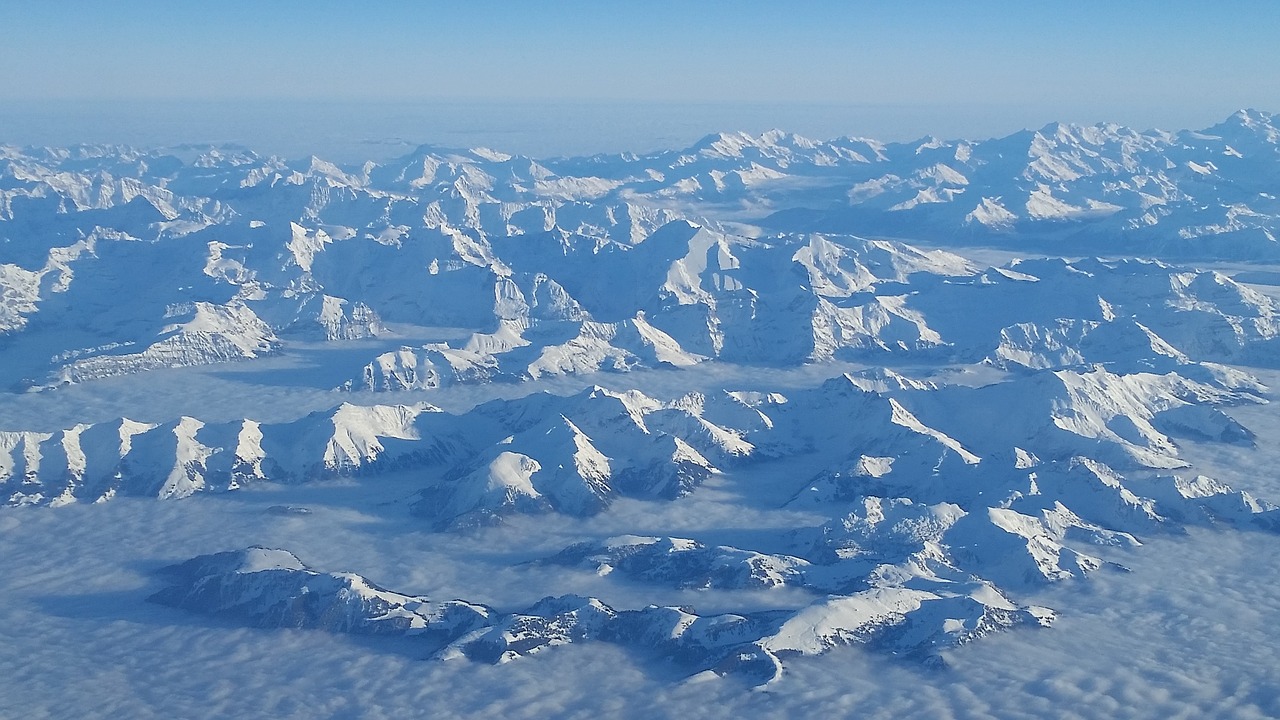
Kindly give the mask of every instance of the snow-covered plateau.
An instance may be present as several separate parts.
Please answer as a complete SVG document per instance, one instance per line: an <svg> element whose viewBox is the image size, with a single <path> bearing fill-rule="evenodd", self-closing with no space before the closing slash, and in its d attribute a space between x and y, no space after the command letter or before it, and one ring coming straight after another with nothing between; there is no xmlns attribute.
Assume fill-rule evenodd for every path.
<svg viewBox="0 0 1280 720"><path fill-rule="evenodd" d="M0 573L0 715L154 716L605 715L847 715L1265 717L1280 714L1275 556L1280 552L1279 420L1270 404L1280 364L1280 117L1244 110L1207 130L1171 132L1057 125L985 141L812 140L780 132L715 134L682 151L544 159L425 146L394 161L353 165L259 156L244 148L0 147Z"/></svg>

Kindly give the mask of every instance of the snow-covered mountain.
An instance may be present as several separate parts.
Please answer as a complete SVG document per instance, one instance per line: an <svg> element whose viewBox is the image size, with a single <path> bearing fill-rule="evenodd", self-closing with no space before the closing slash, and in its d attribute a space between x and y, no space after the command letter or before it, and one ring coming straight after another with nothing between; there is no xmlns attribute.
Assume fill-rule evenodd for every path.
<svg viewBox="0 0 1280 720"><path fill-rule="evenodd" d="M1112 124L1079 126L1056 123L990 140L938 140L891 143L849 137L820 141L780 132L714 134L683 150L536 160L489 150L465 151L426 146L393 161L341 167L314 157L292 162L235 148L212 148L196 156L109 146L1 149L5 185L0 195L0 218L13 229L39 227L46 238L30 260L61 239L89 235L96 224L145 239L189 234L216 225L260 224L286 232L290 221L308 227L294 245L295 261L304 267L323 246L351 239L345 227L395 245L425 227L436 228L477 260L489 259L485 239L540 235L548 245L612 241L635 245L661 224L688 214L673 207L736 218L768 216L773 227L864 233L893 231L898 236L969 233L988 241L1007 233L1024 239L1047 234L1095 252L1120 242L1208 257L1274 255L1276 164L1280 134L1274 114L1245 109L1203 130L1139 131Z"/></svg>
<svg viewBox="0 0 1280 720"><path fill-rule="evenodd" d="M265 627L305 627L345 633L406 635L420 638L433 656L503 663L562 644L596 640L636 646L675 658L691 673L736 674L757 685L778 679L786 656L820 654L836 646L856 644L929 663L944 662L938 652L1007 628L1051 625L1055 615L1050 608L1017 604L1008 591L1082 578L1109 565L1086 548L1141 545L1134 533L1157 532L1163 525L1223 521L1280 532L1280 510L1207 478L1155 477L1132 485L1159 496L1159 500L1135 495L1125 478L1097 462L1078 457L1067 463L1040 463L1024 475L1026 495L1015 493L996 506L918 503L906 498L861 497L850 512L818 527L798 529L782 539L796 554L773 554L670 537L620 536L573 545L540 564L577 566L632 582L710 589L795 587L814 591L813 601L796 609L701 616L689 608L651 606L634 610L618 610L596 599L571 595L545 598L528 608L507 613L461 599L440 602L384 590L357 574L314 572L289 552L256 548L195 558L164 570L171 583L150 600ZM510 452L503 451L486 472L512 473ZM580 467L570 477L575 487L590 473ZM604 488L605 476L596 465L596 488ZM1027 471L1028 453L1021 454L1018 470Z"/></svg>
<svg viewBox="0 0 1280 720"><path fill-rule="evenodd" d="M39 351L4 352L7 383L45 386L159 367L251 358L275 350L277 338L347 339L386 336L389 322L466 328L476 333L462 344L437 343L382 353L351 373L350 388L418 388L476 377L534 378L552 374L688 365L706 358L778 364L870 351L926 351L958 342L957 333L929 313L929 301L953 303L945 291L917 304L904 284L960 277L1007 286L1031 276L1050 284L1079 282L1072 269L1094 274L1099 297L1116 304L1114 282L1141 282L1163 296L1174 282L1190 313L1216 302L1227 323L1203 341L1220 350L1253 335L1274 336L1272 312L1257 297L1232 298L1230 281L1141 266L1021 267L984 275L956 256L852 237L853 233L1017 243L1049 242L1063 253L1113 252L1226 258L1275 257L1277 130L1272 114L1244 111L1203 132L1137 132L1115 126L1052 126L995 140L885 144L849 138L820 142L780 133L717 135L681 151L538 161L489 151L454 151L427 147L388 163L342 168L314 157L300 163L216 148L194 157L116 147L0 149L0 332ZM1105 307L1085 318L1073 312L1005 323L1098 320ZM723 232L746 221L766 227L743 236ZM130 278L147 290L119 291ZM1157 336L1166 329L1140 318Z"/></svg>
<svg viewBox="0 0 1280 720"><path fill-rule="evenodd" d="M124 295L108 285L126 268L96 267L86 283L45 286L32 279L35 300L11 303L17 318L4 352L9 383L45 387L158 368L249 359L278 351L281 339L345 340L388 336L384 321L471 329L469 338L384 351L351 372L344 390L428 389L454 384L650 368L684 368L709 360L772 366L893 354L967 362L989 357L998 365L1057 366L1122 363L1157 354L1160 368L1188 367L1188 361L1268 363L1280 328L1274 301L1216 272L1201 272L1150 261L1023 261L984 271L948 252L922 251L901 243L813 235L748 238L674 220L632 247L616 243L556 258L523 258L547 272L473 265L454 255L454 269L435 272L436 260L419 264L418 276L386 277L385 267L406 274L413 263L402 248L354 264L336 257L331 279L316 279L324 253L311 256L300 276L268 285L246 270L208 274L210 257L226 262L228 249L215 244L193 256L198 266L165 304L156 300L168 290ZM329 294L334 283L351 283L350 277L366 277L368 287L342 289L348 299ZM158 253L175 275L184 261L176 247ZM1082 347L1075 353L1054 350L1065 343ZM112 241L157 248L166 244Z"/></svg>
<svg viewBox="0 0 1280 720"><path fill-rule="evenodd" d="M197 558L167 571L173 583L152 600L268 627L307 627L339 632L422 635L433 655L502 662L563 643L598 640L669 651L692 672L736 673L758 684L776 679L788 654L817 654L851 642L934 663L944 649L1004 628L1050 624L1053 610L1018 604L1016 595L1041 584L1077 580L1114 565L1104 548L1141 546L1140 538L1198 523L1280 531L1280 508L1186 469L1174 437L1249 444L1254 436L1215 406L1262 399L1169 374L1118 375L1096 370L1031 370L1008 381L971 389L914 380L888 371L841 375L809 391L689 394L671 401L595 388L567 397L542 393L484 404L457 416L430 406L343 406L290 423L206 425L190 417L165 426L123 420L53 433L0 433L0 473L11 504L101 502L122 494L177 498L203 491L232 491L248 483L317 481L330 477L413 471L424 486L402 505L438 532L492 523L516 513L603 514L616 498L675 501L716 476L784 462L790 471L771 480L780 504L830 516L821 524L756 534L757 547L710 544L696 537L616 536L577 543L529 567L570 566L630 583L713 590L793 588L812 600L792 610L702 616L682 607L619 608L572 594L509 613L462 600L442 603L383 590L356 574L314 572L287 552L256 549Z"/></svg>
<svg viewBox="0 0 1280 720"><path fill-rule="evenodd" d="M152 602L234 618L257 626L311 628L345 633L406 635L420 639L438 660L459 658L504 663L568 643L597 640L656 650L679 660L689 671L740 675L754 684L767 684L782 673L781 657L819 654L839 645L862 644L933 659L937 650L964 643L1000 629L1022 625L1049 625L1054 615L1045 608L1016 606L988 584L972 583L930 591L901 588L872 590L818 602L795 613L772 611L747 614L697 615L684 608L651 606L636 610L617 610L593 598L569 595L545 598L528 608L508 613L461 600L439 602L386 590L353 573L318 573L287 551L257 547L197 557L162 571L172 584L149 598Z"/></svg>
<svg viewBox="0 0 1280 720"><path fill-rule="evenodd" d="M674 659L687 674L740 675L755 685L777 680L788 658L855 644L916 661L941 662L947 649L1002 629L1049 626L1055 611L1022 600L1050 584L1078 583L1140 557L1144 539L1194 526L1280 532L1280 509L1194 461L1265 444L1250 409L1270 401L1265 371L1280 367L1280 310L1271 296L1222 272L1174 264L1189 259L1276 260L1280 135L1275 116L1250 110L1200 132L1055 125L994 140L887 143L849 138L818 142L783 133L713 135L682 151L538 160L489 151L422 147L394 161L341 167L315 157L296 162L226 147L172 153L118 147L0 148L0 384L30 407L99 396L80 418L53 424L10 412L0 433L0 497L7 513L52 513L129 496L174 501L264 486L288 502L340 478L343 491L378 493L388 532L451 533L450 542L550 526L553 540L525 550L514 570L557 586L549 598L491 605L392 592L355 573L316 571L290 552L257 547L197 557L167 569L155 602L257 626L414 637L430 657L505 662L571 642L601 641ZM168 367L194 402L216 372L198 366L236 362L247 370L244 394L275 384L271 399L210 398L208 414L126 402ZM989 265L882 236L1035 250L1038 257ZM632 593L716 593L716 613L667 601L617 602L600 584ZM291 385L306 386L310 412L255 414ZM717 504L720 514L699 523L698 502Z"/></svg>
<svg viewBox="0 0 1280 720"><path fill-rule="evenodd" d="M686 494L719 469L715 465L748 456L753 449L736 431L706 421L685 403L662 403L638 392L618 393L592 387L568 398L542 394L484 404L458 417L428 405L343 405L287 423L268 424L249 419L212 425L187 416L171 423L149 424L126 419L77 426L58 432L0 432L0 483L10 505L104 501L119 495L181 498L197 492L233 490L253 482L290 483L419 467L443 471L414 505L416 512L442 525L495 519L508 512L555 510L581 516L600 511L618 494L670 500Z"/></svg>

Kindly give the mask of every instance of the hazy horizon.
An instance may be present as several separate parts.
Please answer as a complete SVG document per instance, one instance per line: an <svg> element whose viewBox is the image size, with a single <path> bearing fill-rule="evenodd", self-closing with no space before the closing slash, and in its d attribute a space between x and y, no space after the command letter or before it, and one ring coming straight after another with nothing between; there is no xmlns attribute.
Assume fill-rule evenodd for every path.
<svg viewBox="0 0 1280 720"><path fill-rule="evenodd" d="M1122 118L1081 111L1052 117L1017 107L790 103L701 103L594 100L466 100L456 99L375 102L304 100L270 102L263 100L52 100L13 102L0 107L0 145L64 146L83 143L165 147L187 144L239 144L261 153L296 158L314 154L333 161L347 163L396 157L424 144L463 148L484 146L507 152L543 157L629 151L642 152L685 147L710 133L740 131L757 133L776 128L815 139L857 135L891 143L930 137L982 140L1058 122L1085 124L1114 122L1141 130L1202 129L1222 121L1240 107L1222 107L1182 113L1134 112Z"/></svg>
<svg viewBox="0 0 1280 720"><path fill-rule="evenodd" d="M0 56L0 144L237 142L284 155L328 154L343 162L387 155L386 140L405 144L488 145L511 152L551 155L677 147L714 131L782 129L821 139L854 134L894 142L928 135L982 139L1055 122L1114 122L1140 129L1203 128L1244 107L1280 111L1280 54L1274 53L1272 33L1280 23L1280 4L1235 0L1209 6L1141 0L1120 6L1091 0L1064 8L995 2L951 3L721 2L602 6L578 1L539 5L490 3L347 6L331 2L220 3L216 8L144 0L124 6L96 5L0 7L6 38Z"/></svg>

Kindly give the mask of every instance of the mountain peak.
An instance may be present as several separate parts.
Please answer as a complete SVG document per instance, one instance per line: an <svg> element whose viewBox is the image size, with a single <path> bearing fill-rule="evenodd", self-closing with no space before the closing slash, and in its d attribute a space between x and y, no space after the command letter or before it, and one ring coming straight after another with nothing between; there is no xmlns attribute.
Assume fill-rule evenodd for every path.
<svg viewBox="0 0 1280 720"><path fill-rule="evenodd" d="M1257 125L1270 125L1274 124L1275 114L1255 109L1245 108L1236 111L1228 119L1229 122L1234 122L1249 127L1253 127Z"/></svg>

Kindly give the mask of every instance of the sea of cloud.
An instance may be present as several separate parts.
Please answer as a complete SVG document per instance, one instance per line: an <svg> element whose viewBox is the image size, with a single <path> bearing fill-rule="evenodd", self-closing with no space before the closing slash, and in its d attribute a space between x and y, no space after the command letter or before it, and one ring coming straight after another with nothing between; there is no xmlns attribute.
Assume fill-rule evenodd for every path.
<svg viewBox="0 0 1280 720"><path fill-rule="evenodd" d="M819 657L788 659L788 675L765 691L752 690L733 679L687 682L680 667L601 643L566 646L502 666L428 660L414 641L343 637L316 631L253 629L146 603L158 566L193 555L257 543L294 548L306 561L324 569L360 571L385 586L441 598L461 596L512 608L549 592L596 591L610 602L699 602L697 591L666 592L569 574L552 582L515 564L581 535L634 527L639 508L624 508L591 521L560 521L536 533L522 526L463 536L426 533L385 510L384 503L413 486L406 477L368 494L358 482L305 491L303 498L281 488L175 502L124 500L99 506L14 509L0 518L0 716L9 717L696 717L907 716L950 717L1275 717L1280 711L1280 647L1275 640L1280 621L1279 569L1280 535L1198 528L1185 535L1151 538L1131 555L1132 573L1105 573L1028 598L1062 611L1053 629L1007 632L947 653L948 670L924 670L850 648ZM804 598L761 592L728 599L739 607L790 604ZM263 511L286 496L309 503L313 515L281 518ZM709 519L749 526L779 521L764 511ZM692 518L660 517L652 525L677 528ZM714 514L714 499L698 508Z"/></svg>

